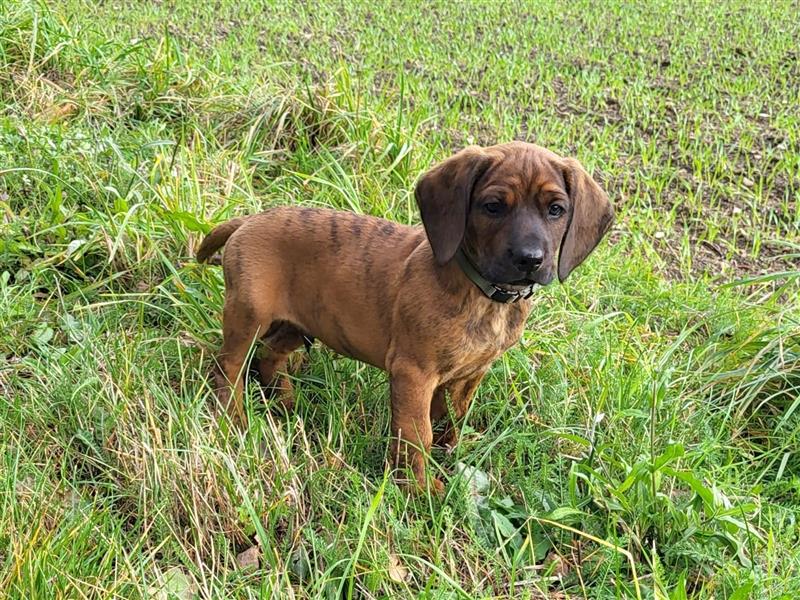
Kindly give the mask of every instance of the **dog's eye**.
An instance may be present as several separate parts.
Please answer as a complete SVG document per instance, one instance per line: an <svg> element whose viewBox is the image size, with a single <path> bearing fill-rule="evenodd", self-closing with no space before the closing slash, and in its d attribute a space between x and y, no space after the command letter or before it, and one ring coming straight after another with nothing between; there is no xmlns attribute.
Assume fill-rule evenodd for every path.
<svg viewBox="0 0 800 600"><path fill-rule="evenodd" d="M488 214L494 216L500 215L502 213L504 206L500 201L494 200L490 200L490 201L483 203L483 210Z"/></svg>
<svg viewBox="0 0 800 600"><path fill-rule="evenodd" d="M552 204L549 206L548 213L549 215L556 218L561 216L565 213L565 209L561 205L557 204Z"/></svg>

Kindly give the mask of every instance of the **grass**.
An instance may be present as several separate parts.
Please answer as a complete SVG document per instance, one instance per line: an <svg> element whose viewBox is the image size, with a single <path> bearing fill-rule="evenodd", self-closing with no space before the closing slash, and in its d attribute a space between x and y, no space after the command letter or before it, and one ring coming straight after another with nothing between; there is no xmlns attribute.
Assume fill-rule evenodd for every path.
<svg viewBox="0 0 800 600"><path fill-rule="evenodd" d="M26 0L0 0L0 574L0 593L9 598L223 597L348 598L796 598L800 592L800 201L799 29L794 2L661 3L321 3L61 2L58 7ZM326 205L417 223L413 182L429 165L465 144L527 139L580 159L601 180L618 207L619 218L608 240L567 284L540 293L523 340L492 367L469 414L458 450L431 458L448 483L447 498L409 497L395 485L385 465L389 417L385 374L315 346L308 369L297 377L297 411L287 416L267 405L254 385L249 391L252 428L240 436L215 418L206 372L220 340L221 272L191 259L204 231L228 217L283 203Z"/></svg>

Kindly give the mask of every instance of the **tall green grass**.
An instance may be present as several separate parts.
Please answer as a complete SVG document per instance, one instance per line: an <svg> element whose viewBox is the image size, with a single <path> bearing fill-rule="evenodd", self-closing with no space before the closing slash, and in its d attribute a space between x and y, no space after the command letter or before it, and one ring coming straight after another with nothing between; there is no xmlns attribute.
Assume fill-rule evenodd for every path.
<svg viewBox="0 0 800 600"><path fill-rule="evenodd" d="M0 588L6 597L412 597L429 598L524 597L793 598L800 592L799 516L800 348L797 251L798 113L791 40L799 40L791 4L639 6L452 4L393 6L232 4L199 7L186 3L58 6L14 0L0 10ZM247 389L252 428L241 435L218 418L206 376L220 339L221 273L191 258L204 232L218 221L280 203L323 205L417 223L412 188L417 175L457 147L515 138L536 141L590 165L617 202L621 217L608 239L567 285L541 291L521 343L493 365L466 420L460 445L452 455L434 451L431 467L449 482L445 500L408 496L394 485L385 457L389 423L386 378L377 371L316 346L296 381L297 411L287 416L272 406L255 383Z"/></svg>

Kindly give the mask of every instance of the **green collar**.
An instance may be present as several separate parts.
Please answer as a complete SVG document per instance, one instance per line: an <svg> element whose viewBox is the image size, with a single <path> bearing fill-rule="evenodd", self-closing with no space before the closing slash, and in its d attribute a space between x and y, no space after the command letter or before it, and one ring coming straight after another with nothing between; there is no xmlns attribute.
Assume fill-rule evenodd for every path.
<svg viewBox="0 0 800 600"><path fill-rule="evenodd" d="M455 258L459 266L464 273L482 292L487 297L493 301L506 304L529 298L533 295L535 284L530 285L517 291L504 289L484 278L477 270L459 247L455 255Z"/></svg>

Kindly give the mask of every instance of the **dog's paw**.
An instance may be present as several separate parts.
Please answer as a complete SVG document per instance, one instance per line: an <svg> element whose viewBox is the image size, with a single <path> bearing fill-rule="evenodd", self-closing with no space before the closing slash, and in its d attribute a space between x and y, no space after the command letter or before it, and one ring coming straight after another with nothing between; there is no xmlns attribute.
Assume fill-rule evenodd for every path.
<svg viewBox="0 0 800 600"><path fill-rule="evenodd" d="M278 392L276 396L278 404L281 408L286 414L290 414L294 411L295 403L295 398L294 393L292 389L287 390L283 389Z"/></svg>
<svg viewBox="0 0 800 600"><path fill-rule="evenodd" d="M426 480L424 476L421 478L414 478L410 479L402 478L396 478L395 481L400 488L410 495L417 496L424 496L428 493L436 497L444 497L445 487L443 482L437 478L431 477Z"/></svg>
<svg viewBox="0 0 800 600"><path fill-rule="evenodd" d="M445 493L445 486L443 482L437 478L431 478L430 483L430 488L432 493L437 497L443 497Z"/></svg>

